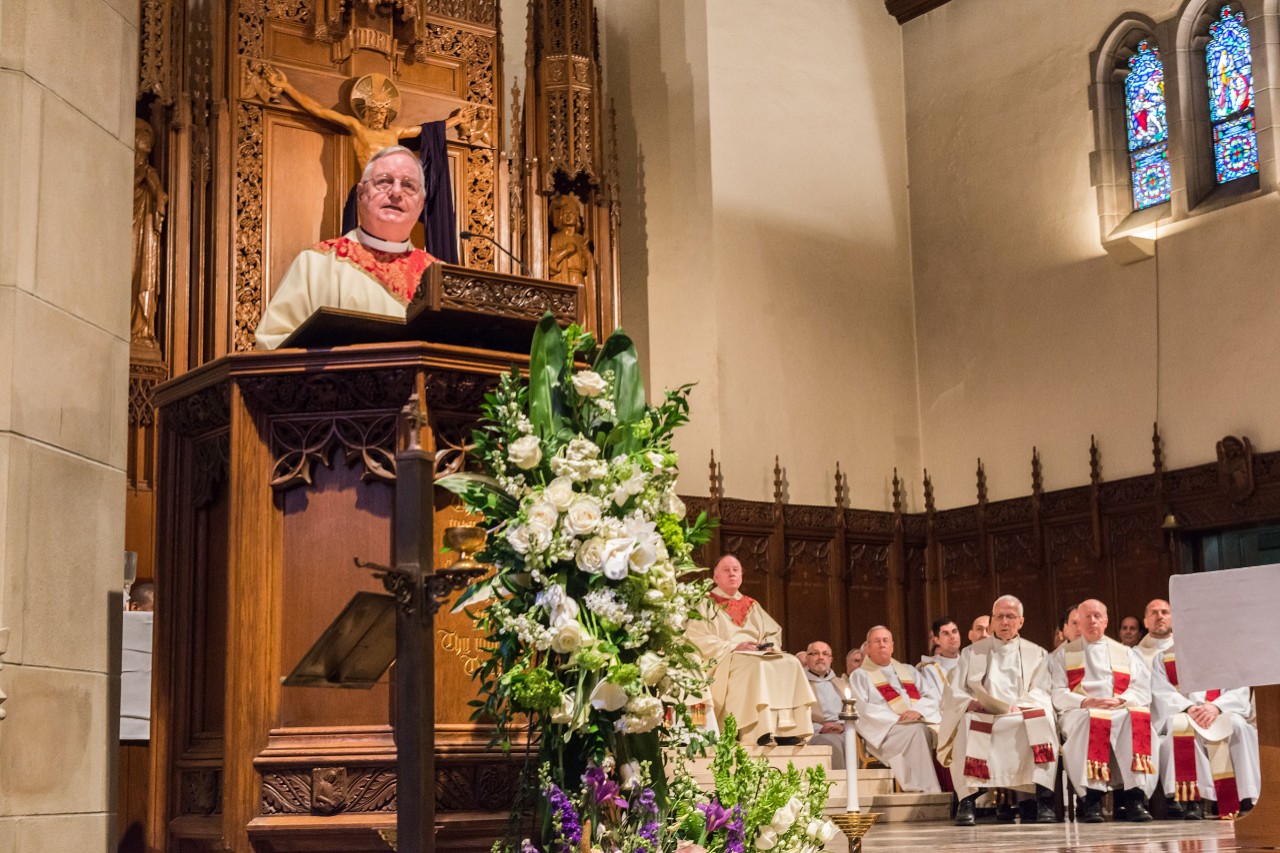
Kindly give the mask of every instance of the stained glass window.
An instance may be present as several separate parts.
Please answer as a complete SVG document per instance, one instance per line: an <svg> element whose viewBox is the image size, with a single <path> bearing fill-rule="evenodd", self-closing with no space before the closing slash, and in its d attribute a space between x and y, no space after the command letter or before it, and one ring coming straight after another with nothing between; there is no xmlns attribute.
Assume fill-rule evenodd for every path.
<svg viewBox="0 0 1280 853"><path fill-rule="evenodd" d="M1222 8L1219 19L1210 26L1210 40L1206 48L1206 63L1217 182L1224 183L1256 173L1258 169L1258 155L1253 113L1253 86L1249 30L1245 24L1243 12L1234 12L1228 4Z"/></svg>
<svg viewBox="0 0 1280 853"><path fill-rule="evenodd" d="M1156 47L1144 39L1128 62L1130 70L1125 80L1125 97L1134 209L1139 210L1168 200L1171 192L1171 177L1167 151L1168 131L1163 65Z"/></svg>

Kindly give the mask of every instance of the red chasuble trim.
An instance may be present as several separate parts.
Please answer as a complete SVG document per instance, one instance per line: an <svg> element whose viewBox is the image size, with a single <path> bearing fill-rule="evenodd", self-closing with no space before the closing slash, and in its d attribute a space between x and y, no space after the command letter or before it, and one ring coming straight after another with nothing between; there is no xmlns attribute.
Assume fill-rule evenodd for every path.
<svg viewBox="0 0 1280 853"><path fill-rule="evenodd" d="M736 599L719 596L712 590L708 595L730 618L738 627L742 627L752 607L757 603L755 599L744 595L740 598Z"/></svg>
<svg viewBox="0 0 1280 853"><path fill-rule="evenodd" d="M334 253L335 257L360 269L384 287L393 298L406 306L411 301L419 285L423 273L436 259L426 252L415 248L405 253L393 253L372 249L346 237L340 237L314 245L313 250L322 254Z"/></svg>

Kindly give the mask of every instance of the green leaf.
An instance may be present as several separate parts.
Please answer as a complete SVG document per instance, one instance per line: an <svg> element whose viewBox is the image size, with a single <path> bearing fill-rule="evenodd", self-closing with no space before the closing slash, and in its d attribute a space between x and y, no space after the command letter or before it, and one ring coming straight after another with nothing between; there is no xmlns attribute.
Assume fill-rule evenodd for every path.
<svg viewBox="0 0 1280 853"><path fill-rule="evenodd" d="M458 472L435 480L437 486L463 498L465 503L471 508L493 507L501 517L512 517L518 512L519 503L503 489L496 479L489 476L470 472Z"/></svg>
<svg viewBox="0 0 1280 853"><path fill-rule="evenodd" d="M494 597L494 587L495 577L491 576L469 586L451 609L450 613L458 613L463 611L467 606L484 602Z"/></svg>
<svg viewBox="0 0 1280 853"><path fill-rule="evenodd" d="M646 410L645 391L634 344L624 331L617 329L608 338L597 357L594 367L597 372L602 374L611 370L615 375L614 400L618 424L634 424L643 417Z"/></svg>
<svg viewBox="0 0 1280 853"><path fill-rule="evenodd" d="M568 361L567 347L563 332L557 324L553 315L548 311L539 322L534 333L530 356L529 393L529 417L537 434L545 443L567 426L566 405L564 390Z"/></svg>

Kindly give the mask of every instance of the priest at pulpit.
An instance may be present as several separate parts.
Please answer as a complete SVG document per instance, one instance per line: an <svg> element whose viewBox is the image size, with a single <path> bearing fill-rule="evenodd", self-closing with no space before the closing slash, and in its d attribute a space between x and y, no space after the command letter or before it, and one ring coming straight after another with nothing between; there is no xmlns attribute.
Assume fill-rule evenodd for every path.
<svg viewBox="0 0 1280 853"><path fill-rule="evenodd" d="M425 197L423 169L415 154L402 146L390 146L370 157L357 188L359 227L341 237L316 244L300 253L283 277L262 316L255 333L258 349L275 349L318 308L333 307L403 319L425 269L437 259L412 245L408 238L422 211Z"/></svg>

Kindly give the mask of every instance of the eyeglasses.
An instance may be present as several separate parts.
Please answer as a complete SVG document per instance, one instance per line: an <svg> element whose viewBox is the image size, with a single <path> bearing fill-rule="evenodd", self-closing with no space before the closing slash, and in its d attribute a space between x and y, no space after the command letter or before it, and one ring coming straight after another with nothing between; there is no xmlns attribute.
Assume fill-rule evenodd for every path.
<svg viewBox="0 0 1280 853"><path fill-rule="evenodd" d="M388 194L398 184L402 193L407 196L416 196L422 191L422 187L416 180L396 178L385 174L370 179L366 182L379 194Z"/></svg>

